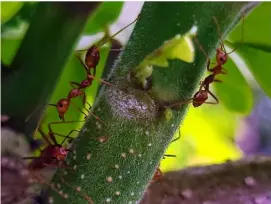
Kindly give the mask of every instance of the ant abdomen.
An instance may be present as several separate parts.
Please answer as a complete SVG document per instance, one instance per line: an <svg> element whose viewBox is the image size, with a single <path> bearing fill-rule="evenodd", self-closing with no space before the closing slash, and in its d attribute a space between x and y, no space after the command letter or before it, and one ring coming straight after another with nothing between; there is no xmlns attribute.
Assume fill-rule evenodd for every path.
<svg viewBox="0 0 271 204"><path fill-rule="evenodd" d="M85 63L89 69L93 68L97 68L95 67L97 66L100 59L100 55L99 48L96 46L92 46L87 52L85 58Z"/></svg>
<svg viewBox="0 0 271 204"><path fill-rule="evenodd" d="M196 93L193 98L193 105L194 107L198 107L202 105L208 98L208 92L205 91L205 90L201 90L197 92Z"/></svg>
<svg viewBox="0 0 271 204"><path fill-rule="evenodd" d="M81 90L77 89L73 89L69 92L68 97L68 98L72 98L77 97L83 94L83 92Z"/></svg>
<svg viewBox="0 0 271 204"><path fill-rule="evenodd" d="M57 103L56 108L57 106L57 111L58 111L60 119L64 120L64 115L68 110L70 103L71 102L67 99L62 99Z"/></svg>

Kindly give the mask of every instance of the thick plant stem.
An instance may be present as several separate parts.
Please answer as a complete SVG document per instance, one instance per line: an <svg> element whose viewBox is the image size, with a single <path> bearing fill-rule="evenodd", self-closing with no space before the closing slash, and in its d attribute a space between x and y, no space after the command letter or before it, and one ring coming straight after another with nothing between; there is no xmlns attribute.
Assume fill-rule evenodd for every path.
<svg viewBox="0 0 271 204"><path fill-rule="evenodd" d="M177 34L185 34L195 23L198 28L198 38L205 48L208 54L213 53L219 41L216 27L212 22L212 16L216 16L220 20L222 33L226 35L241 15L242 9L251 4L243 3L145 3L138 22L132 36L113 73L112 81L113 87L102 89L94 109L96 114L104 121L105 125L90 117L83 128L74 144L76 150L68 156L68 163L76 171L59 170L52 182L60 182L61 174L66 171L64 178L68 183L90 196L94 202L98 204L111 202L120 204L135 203L141 196L164 152L186 111L187 104L177 111L172 111L172 117L165 117L160 105L177 100L190 98L197 86L205 68L205 56L197 49L196 62L192 64L183 63L177 60L171 61L169 67L165 68L154 67L152 78L152 88L148 91L143 91L136 88L129 82L128 77L130 71L134 68L150 53L161 45L165 41L172 38ZM69 195L65 203L86 203L83 197L78 195L76 191L63 186L62 190ZM63 202L62 198L51 192L55 204ZM107 138L101 142L100 138Z"/></svg>
<svg viewBox="0 0 271 204"><path fill-rule="evenodd" d="M14 71L10 76L3 81L2 98L2 113L10 116L10 122L17 130L31 136L37 126L42 110L44 110L49 99L66 63L79 36L84 27L90 12L95 9L99 3L48 3L40 2L30 26L12 63L10 68ZM32 117L26 122L26 118L33 113Z"/></svg>

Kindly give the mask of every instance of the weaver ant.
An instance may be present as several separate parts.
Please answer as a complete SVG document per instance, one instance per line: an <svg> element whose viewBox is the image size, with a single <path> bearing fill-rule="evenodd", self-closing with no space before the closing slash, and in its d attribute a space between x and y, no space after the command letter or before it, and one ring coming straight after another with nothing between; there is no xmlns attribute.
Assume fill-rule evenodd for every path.
<svg viewBox="0 0 271 204"><path fill-rule="evenodd" d="M84 50L78 50L76 51L76 55L83 66L85 68L87 77L82 81L80 83L71 81L70 83L72 87L72 89L68 94L67 98L63 98L58 101L57 104L48 104L51 106L55 106L57 109L59 116L60 119L64 121L64 116L67 111L68 111L70 104L71 104L76 107L79 111L85 115L85 119L88 116L82 111L74 104L72 103L71 99L79 96L83 96L83 105L86 110L85 105L86 103L91 107L89 103L87 103L86 99L86 95L84 89L91 86L92 82L95 78L96 74L96 68L99 62L100 58L100 50L99 52L100 47L104 45L108 40L108 34L106 34L104 38L96 45L94 45L88 49L85 58L84 63L77 52L86 51ZM110 40L129 26L136 22L139 17L139 15L135 20L126 26L110 37ZM100 80L101 82L109 86L111 86L111 84L101 79ZM98 117L91 113L96 119L102 121ZM90 73L93 68L93 74Z"/></svg>
<svg viewBox="0 0 271 204"><path fill-rule="evenodd" d="M159 164L155 171L154 175L153 175L151 183L152 182L153 182L161 178L163 174L160 168L160 164ZM176 157L176 155L166 154L164 154L162 159L165 159L167 157ZM180 139L180 133L179 131L179 136L175 139L170 142L170 144Z"/></svg>
<svg viewBox="0 0 271 204"><path fill-rule="evenodd" d="M86 121L67 121L65 122L52 122L48 124L48 127L49 131L47 136L43 131L42 131L40 127L38 127L38 131L39 131L41 135L47 143L47 146L42 150L41 151L41 155L38 157L24 157L21 159L32 159L32 161L28 166L28 170L31 172L35 173L35 172L50 166L53 167L70 169L74 171L74 169L73 168L69 168L66 162L64 161L69 151L72 151L72 149L63 147L64 142L69 138L69 139L73 139L75 138L69 136L75 131L80 132L76 130L72 130L67 134L69 135L64 135L57 133L53 132L51 125L56 124L65 123L84 122ZM82 196L83 196L85 200L92 204L93 202L91 198L69 184L65 181L62 175L60 175L61 177L61 182L63 183L74 190ZM61 196L66 199L66 197L60 192L52 185L47 183L45 184L49 185L54 190ZM59 144L56 140L55 135L59 136L64 137L63 141ZM35 177L37 177L40 181L43 177L35 175Z"/></svg>
<svg viewBox="0 0 271 204"><path fill-rule="evenodd" d="M96 74L96 68L99 62L100 58L100 47L104 45L109 39L112 39L121 32L131 25L137 21L140 15L138 15L138 17L133 21L121 29L111 36L109 38L108 30L106 30L106 33L104 37L95 45L94 45L87 50L84 61L84 63L81 59L78 53L86 50L78 50L76 51L76 55L79 59L80 61L83 65L86 71L87 75L91 75L91 71L89 70L93 69L93 76L97 75Z"/></svg>
<svg viewBox="0 0 271 204"><path fill-rule="evenodd" d="M224 42L222 38L222 35L217 18L213 16L213 20L216 25L217 30L221 42L219 42L220 46L220 48L217 48L216 51L216 62L213 68L210 68L211 64L211 60L210 58L205 51L202 46L198 41L196 37L195 40L201 50L204 54L207 59L207 70L215 75L222 74L227 74L227 70L224 69L223 66L227 61L228 57L228 55L236 51L237 47L235 48L231 51L227 53L226 50ZM241 37L242 35L241 43L243 42L244 28L244 15L243 13L242 20L243 20Z"/></svg>
<svg viewBox="0 0 271 204"><path fill-rule="evenodd" d="M64 135L57 133L53 132L51 126L53 124L66 123L83 122L85 121L69 121L65 122L52 122L48 124L48 128L49 130L48 135L47 135L43 132L39 126L38 130L43 138L47 143L47 145L42 151L41 149L41 153L39 157L24 157L21 159L32 159L32 161L29 165L30 170L39 170L44 168L48 166L50 166L62 168L67 168L67 165L65 161L64 161L68 153L68 152L72 150L64 147L63 146L64 143L68 138L73 139L75 138L69 136L75 131L80 132L77 130L72 130L67 134L69 135ZM55 135L59 136L64 137L63 141L59 144L56 140Z"/></svg>
<svg viewBox="0 0 271 204"><path fill-rule="evenodd" d="M230 54L236 50L238 48L235 48L230 52L227 53L225 47L222 37L221 30L220 32L218 21L214 16L213 19L216 25L221 42L219 43L221 47L216 49L216 62L214 66L215 67L210 68L211 64L211 61L209 57L205 51L202 46L198 41L196 37L195 36L195 40L201 50L204 54L207 59L207 70L213 73L208 76L202 81L201 81L199 89L194 95L191 99L170 105L169 107L178 107L182 104L186 104L192 102L193 107L198 107L205 103L206 104L217 104L220 102L219 101L215 95L211 92L209 88L211 83L216 82L222 82L221 80L217 79L215 79L216 75L223 74L227 74L227 72L223 67L223 66L227 61L229 53ZM206 99L207 101L209 93L215 100L215 102L206 102ZM243 36L244 29L244 25L242 28L242 36ZM243 17L243 22L244 20L244 15ZM243 41L243 37L242 37L242 41Z"/></svg>

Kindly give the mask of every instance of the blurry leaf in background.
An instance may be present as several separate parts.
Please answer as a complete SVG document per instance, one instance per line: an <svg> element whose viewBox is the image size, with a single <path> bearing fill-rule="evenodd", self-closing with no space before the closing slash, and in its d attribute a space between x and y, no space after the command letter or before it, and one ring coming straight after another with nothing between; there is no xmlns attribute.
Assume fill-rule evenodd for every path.
<svg viewBox="0 0 271 204"><path fill-rule="evenodd" d="M252 13L245 18L244 27L244 34L243 39L244 43L240 44L242 41L242 36L240 35L242 27L242 22L231 32L228 38L234 42L232 46L237 47L237 53L239 53L247 64L250 71L258 83L268 96L271 97L271 82L270 78L271 76L270 72L271 62L271 36L271 21L270 23L271 15L271 2L264 2L254 9Z"/></svg>
<svg viewBox="0 0 271 204"><path fill-rule="evenodd" d="M246 63L250 72L251 72L255 79L261 87L266 94L271 98L271 68L270 70L271 64L271 53L265 52L261 50L253 48L246 46L241 46L237 53L240 54Z"/></svg>
<svg viewBox="0 0 271 204"><path fill-rule="evenodd" d="M24 4L24 2L1 2L1 24L5 23L7 21L13 17L22 7Z"/></svg>
<svg viewBox="0 0 271 204"><path fill-rule="evenodd" d="M101 31L105 29L104 28L110 24L111 24L116 21L119 16L123 6L124 2L103 2L93 15L90 17L85 29L84 34L88 35L96 33Z"/></svg>
<svg viewBox="0 0 271 204"><path fill-rule="evenodd" d="M216 94L220 102L224 105L225 105L228 110L233 112L245 114L249 114L251 111L253 107L253 96L252 91L250 87L241 73L236 66L236 64L230 59L232 58L228 58L228 60L224 67L227 71L227 74L223 74L215 78L222 80L221 84L220 82L214 83Z"/></svg>
<svg viewBox="0 0 271 204"><path fill-rule="evenodd" d="M271 3L269 2L263 2L257 7L245 18L244 25L244 34L243 39L244 43L259 44L268 45L266 46L271 46L271 25L270 21L271 17ZM242 24L244 22L240 22L238 26L229 34L228 39L233 42L241 42L242 40L241 34Z"/></svg>
<svg viewBox="0 0 271 204"><path fill-rule="evenodd" d="M1 22L1 59L4 63L9 65L12 61L14 56L15 56L23 38L28 28L29 22L31 19L35 11L37 4L34 2L28 2L22 3L16 2L1 2L1 6L2 6L1 10L3 15L3 9L7 10L12 9L16 6L12 5L17 3L21 6L16 7L16 11L15 15L10 16L10 17L7 21Z"/></svg>
<svg viewBox="0 0 271 204"><path fill-rule="evenodd" d="M4 23L1 24L1 38L10 39L22 39L28 29L29 23L32 19L38 4L35 2L25 2L21 8L19 10L14 16Z"/></svg>
<svg viewBox="0 0 271 204"><path fill-rule="evenodd" d="M20 45L21 41L21 39L1 39L1 59L4 63L5 64L10 65Z"/></svg>
<svg viewBox="0 0 271 204"><path fill-rule="evenodd" d="M193 165L213 163L221 163L228 159L236 159L240 157L241 153L237 147L235 146L233 137L237 120L235 118L235 114L227 110L222 105L211 105L205 104L199 108L190 108L184 122L181 126L181 139L171 144L165 154L171 154L176 155L176 158L169 158L162 160L161 165L162 171L167 171L175 169L179 169L189 165Z"/></svg>

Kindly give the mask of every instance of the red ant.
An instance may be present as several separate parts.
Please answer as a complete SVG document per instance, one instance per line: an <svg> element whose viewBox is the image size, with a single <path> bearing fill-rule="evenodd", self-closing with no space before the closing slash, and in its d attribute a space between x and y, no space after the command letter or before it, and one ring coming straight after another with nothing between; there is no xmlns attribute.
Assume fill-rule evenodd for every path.
<svg viewBox="0 0 271 204"><path fill-rule="evenodd" d="M217 104L220 102L217 98L209 89L210 84L214 82L222 82L221 80L217 79L215 79L216 75L221 74L227 74L227 72L223 67L223 66L227 61L229 53L230 54L236 50L238 48L234 48L231 52L227 53L225 47L224 43L222 39L222 36L217 19L214 16L213 19L215 23L221 40L220 44L220 48L216 48L216 63L214 67L210 69L211 61L209 57L201 45L198 41L196 37L195 40L199 47L206 57L207 59L207 70L213 73L208 76L202 81L201 81L199 90L196 92L192 98L182 102L171 105L169 107L177 107L181 105L182 104L184 104L192 102L192 103L194 107L198 107L205 103L206 104ZM207 101L209 93L215 100L215 102L205 102ZM242 37L243 35L243 28L245 27L242 27ZM244 17L243 20L244 22ZM242 40L243 42L243 37Z"/></svg>
<svg viewBox="0 0 271 204"><path fill-rule="evenodd" d="M216 51L216 63L214 67L210 69L211 61L209 57L201 45L197 40L197 38L195 38L196 40L196 42L201 50L203 52L207 59L207 70L215 75L222 74L227 74L227 70L224 69L223 66L227 61L228 57L228 55L234 52L237 48L237 47L235 48L231 51L227 53L226 50L224 43L224 42L222 39L222 34L220 30L218 21L216 17L212 17L216 25L217 31L219 35L221 42L219 42L220 46L220 48L217 48ZM241 33L242 37L244 32L244 14L243 16L242 35ZM241 43L243 42L243 37L242 38Z"/></svg>
<svg viewBox="0 0 271 204"><path fill-rule="evenodd" d="M152 182L153 182L161 178L163 174L161 170L160 169L160 164L159 164L155 171L155 172L152 178ZM164 154L162 159L165 159L167 157L176 157L176 155L166 154ZM170 144L180 139L180 133L179 131L179 136L175 139L170 142Z"/></svg>
<svg viewBox="0 0 271 204"><path fill-rule="evenodd" d="M28 166L28 170L33 174L35 174L38 169L39 170L43 169L46 167L50 166L60 168L66 168L70 169L67 164L65 161L64 161L69 151L73 150L63 147L64 142L68 139L68 138L73 139L75 138L69 136L75 131L80 132L76 130L72 130L67 134L69 135L64 135L57 133L53 132L53 131L51 127L52 124L69 123L80 122L86 122L84 121L68 121L66 122L53 122L48 124L48 127L49 131L47 136L42 130L39 126L38 130L41 135L48 144L48 146L44 148L41 152L41 155L38 157L25 157L22 159L32 159L32 161ZM62 183L63 183L77 192L82 196L85 197L83 198L89 202L87 203L93 204L93 202L91 198L69 184L65 181L62 175L61 174L61 179ZM40 176L39 175L35 175L35 178L41 180L43 184L44 183L48 185L54 190L62 197L66 199L67 198L61 194L52 184L45 183L44 179ZM65 138L64 139L61 143L62 144L58 144L56 140L55 135L56 135L60 136Z"/></svg>
<svg viewBox="0 0 271 204"><path fill-rule="evenodd" d="M71 130L67 136L58 133L54 133L52 130L51 125L54 124L64 123L85 122L83 121L68 121L66 122L53 122L48 124L49 131L47 136L42 130L39 126L38 130L41 135L47 143L47 145L42 151L41 149L41 153L39 157L23 157L23 159L32 159L32 161L29 165L30 170L37 170L45 168L46 166L50 166L63 168L67 168L67 164L64 160L71 149L70 149L63 147L64 142L69 138L72 139L75 139L69 136L75 131L80 132L76 130ZM61 143L62 144L58 144L56 140L55 135L56 135L60 136L65 138L64 139Z"/></svg>
<svg viewBox="0 0 271 204"><path fill-rule="evenodd" d="M96 66L98 65L100 58L100 53L99 48L107 42L107 38L108 34L106 34L104 38L97 45L93 45L92 47L88 49L85 57L85 61L83 62L80 57L78 53L79 52L85 50L80 50L76 51L76 55L81 63L85 69L86 70L87 78L80 82L81 83L71 81L70 83L73 88L69 93L67 97L67 98L60 99L57 103L58 104L48 104L56 107L59 115L59 118L64 121L64 116L68 109L71 103L82 113L87 117L87 115L73 104L71 101L71 99L79 96L83 96L83 106L85 107L86 102L90 107L91 107L89 103L87 103L86 99L86 95L84 91L84 89L91 86L92 82L95 78L96 74ZM112 36L109 38L111 39L121 32L129 26L136 22L139 17L139 15L135 20L120 30ZM109 86L111 86L111 84L101 79L100 80L101 82ZM96 119L101 121L98 117L91 113ZM91 73L91 69L93 69L93 76Z"/></svg>
<svg viewBox="0 0 271 204"><path fill-rule="evenodd" d="M108 30L106 30L106 33L104 37L95 45L94 45L88 49L86 53L84 63L81 59L78 53L79 52L84 51L86 50L78 50L77 49L76 54L80 61L83 65L86 71L87 75L91 74L90 70L93 69L93 76L97 75L96 74L96 68L99 62L100 58L100 50L99 52L100 47L104 45L108 40L108 39L112 39L121 32L131 25L137 21L140 15L138 15L138 17L133 21L121 29L110 37L109 38Z"/></svg>

